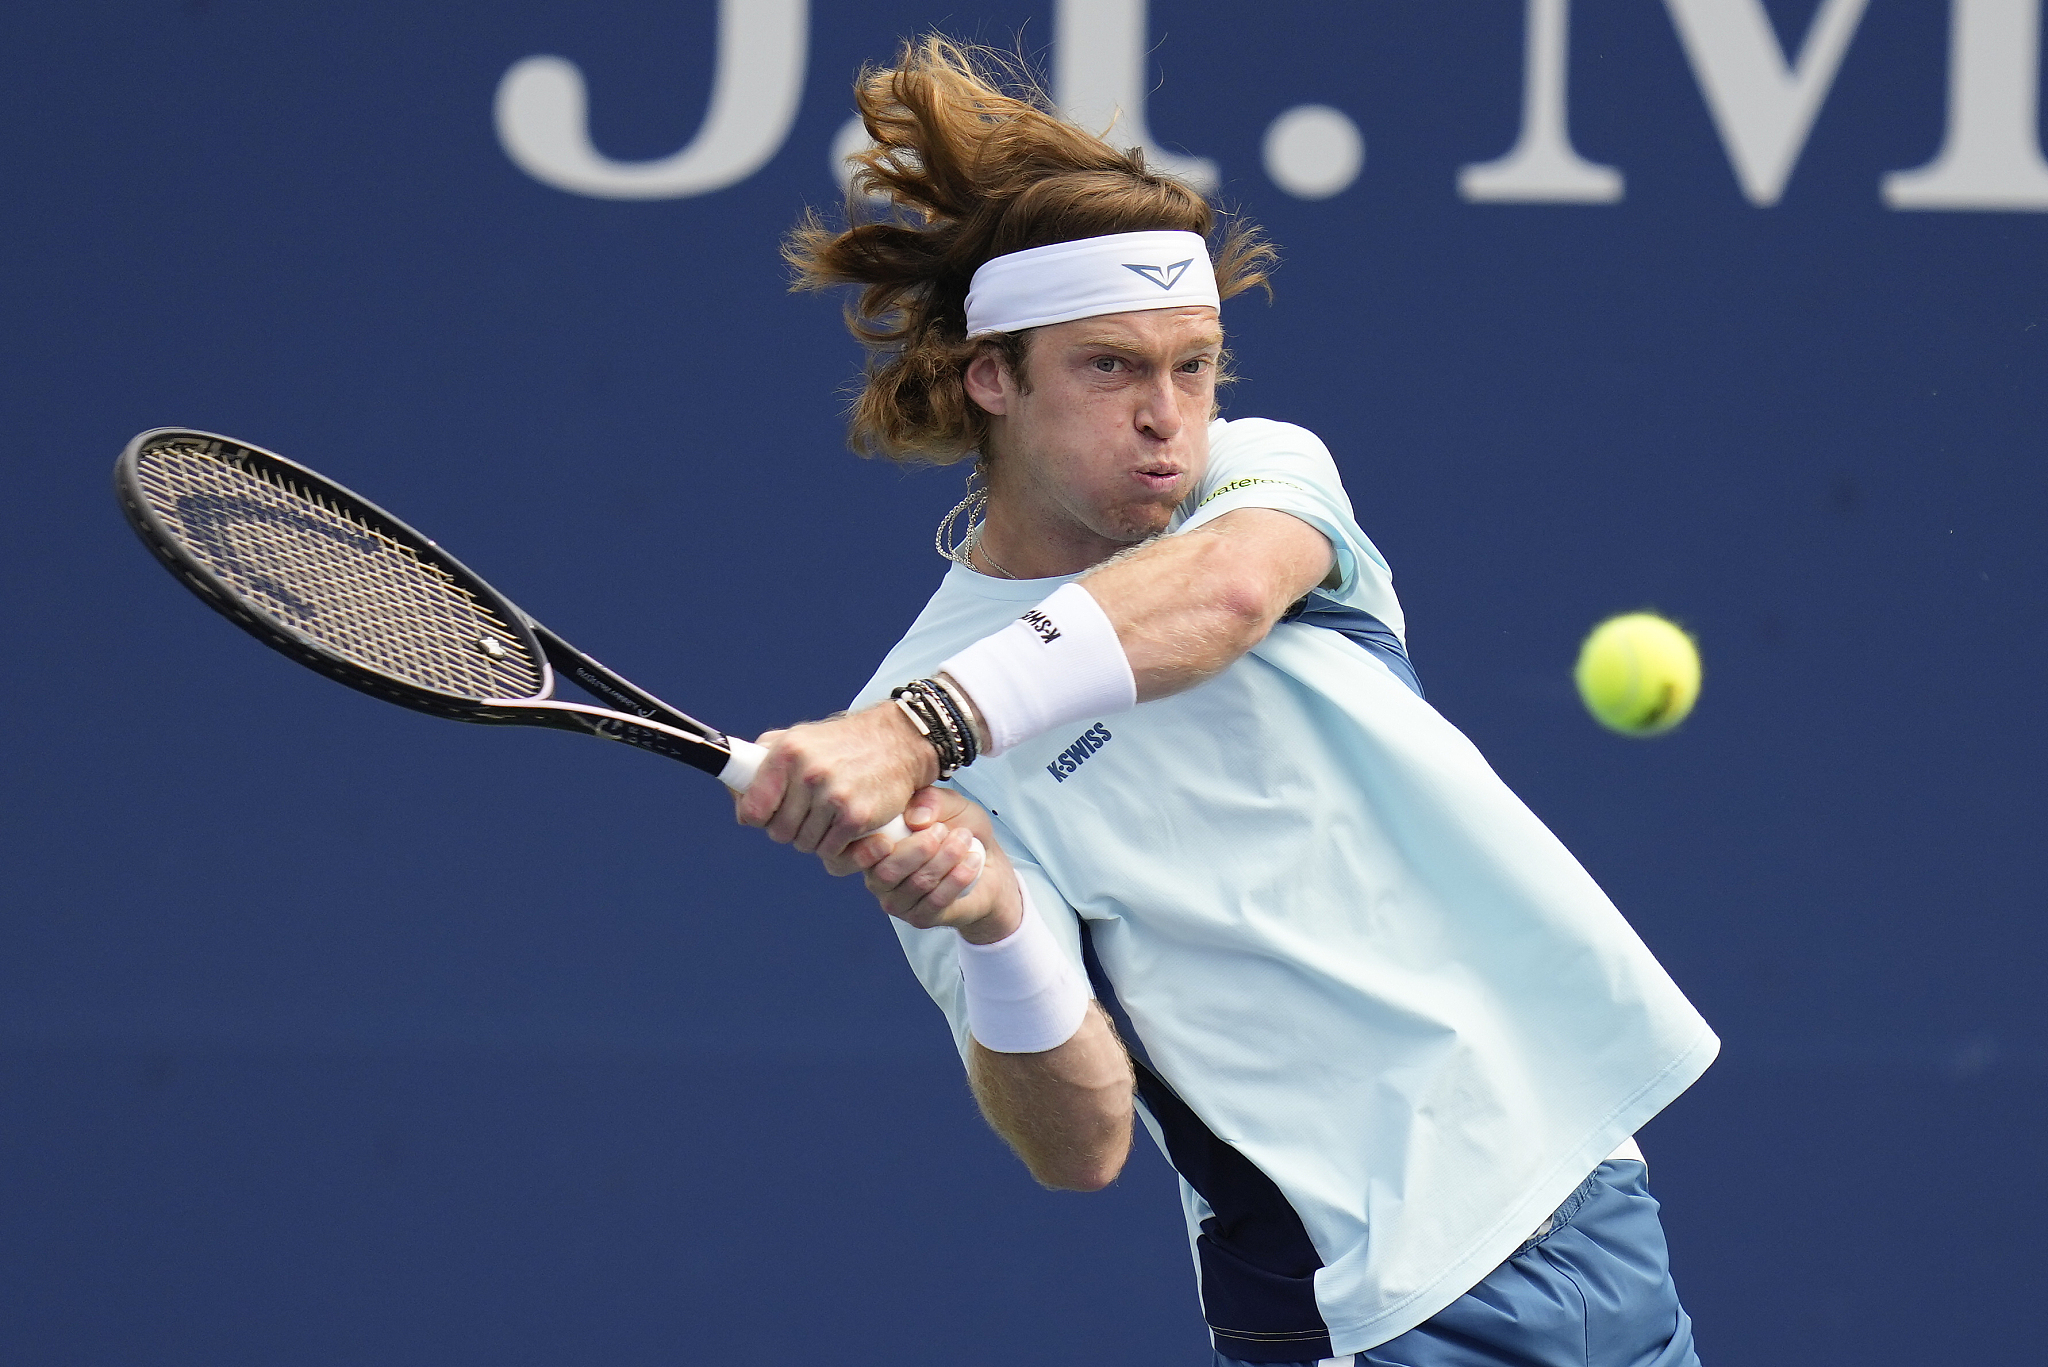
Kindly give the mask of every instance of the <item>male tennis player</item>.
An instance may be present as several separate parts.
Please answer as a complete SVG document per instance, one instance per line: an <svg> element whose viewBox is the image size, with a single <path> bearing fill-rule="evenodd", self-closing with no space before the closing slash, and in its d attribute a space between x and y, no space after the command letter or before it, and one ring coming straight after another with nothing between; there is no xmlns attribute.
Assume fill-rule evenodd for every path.
<svg viewBox="0 0 2048 1367"><path fill-rule="evenodd" d="M1046 1185L1094 1190L1114 1179L1128 1151L1134 1106L1178 1172L1217 1362L1674 1367L1697 1362L1632 1134L1705 1070L1718 1042L1589 877L1420 693L1387 565L1359 527L1330 455L1314 435L1283 422L1215 419L1222 299L1260 281L1271 254L1242 223L1221 232L1200 196L991 81L968 56L932 40L856 91L873 138L864 180L906 212L836 233L808 223L790 245L805 282L864 284L857 328L879 353L853 421L857 443L902 457L978 457L982 484L942 585L847 716L762 736L772 753L737 807L741 819L865 879L893 917L915 971L950 1020L986 1116ZM861 835L901 811L916 833L899 844Z"/></svg>

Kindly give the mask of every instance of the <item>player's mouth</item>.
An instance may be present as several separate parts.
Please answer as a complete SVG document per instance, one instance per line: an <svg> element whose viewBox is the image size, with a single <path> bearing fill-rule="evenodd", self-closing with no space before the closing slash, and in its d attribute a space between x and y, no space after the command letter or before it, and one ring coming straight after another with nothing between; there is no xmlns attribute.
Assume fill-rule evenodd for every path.
<svg viewBox="0 0 2048 1367"><path fill-rule="evenodd" d="M1165 462L1152 462L1138 468L1134 473L1137 480L1149 491L1157 493L1171 492L1178 488L1185 475L1184 469L1176 464Z"/></svg>

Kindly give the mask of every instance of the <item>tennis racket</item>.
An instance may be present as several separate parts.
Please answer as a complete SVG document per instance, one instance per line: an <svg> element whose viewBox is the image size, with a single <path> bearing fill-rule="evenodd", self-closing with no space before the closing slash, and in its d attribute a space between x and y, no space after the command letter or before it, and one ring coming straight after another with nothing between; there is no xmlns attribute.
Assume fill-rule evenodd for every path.
<svg viewBox="0 0 2048 1367"><path fill-rule="evenodd" d="M562 640L413 528L341 486L276 454L221 435L183 428L158 428L135 436L116 463L115 486L127 520L158 560L205 603L292 660L375 697L442 718L485 724L534 726L582 733L648 750L715 776L737 793L749 786L767 752L760 745L723 733L667 705ZM565 676L607 706L557 699L554 686ZM880 830L897 840L910 834L899 816Z"/></svg>

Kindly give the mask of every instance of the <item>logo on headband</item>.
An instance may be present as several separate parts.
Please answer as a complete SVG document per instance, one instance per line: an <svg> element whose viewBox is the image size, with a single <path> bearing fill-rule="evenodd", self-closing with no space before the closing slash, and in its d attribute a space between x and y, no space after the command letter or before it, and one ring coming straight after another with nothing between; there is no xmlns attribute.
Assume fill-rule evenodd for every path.
<svg viewBox="0 0 2048 1367"><path fill-rule="evenodd" d="M1193 257L1180 262L1164 266L1123 263L1126 268L1157 285L1163 290L1171 290L1192 263Z"/></svg>

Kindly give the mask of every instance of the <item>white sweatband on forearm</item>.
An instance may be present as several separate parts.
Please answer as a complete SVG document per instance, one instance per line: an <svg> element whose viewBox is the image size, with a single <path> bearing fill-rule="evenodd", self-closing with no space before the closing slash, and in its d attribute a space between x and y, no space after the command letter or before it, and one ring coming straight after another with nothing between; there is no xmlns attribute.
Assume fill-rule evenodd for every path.
<svg viewBox="0 0 2048 1367"><path fill-rule="evenodd" d="M1136 704L1136 680L1114 627L1092 595L1077 582L1062 586L1019 620L955 654L939 667L967 694L985 722L989 743L982 753L992 756L1056 727L1123 711Z"/></svg>
<svg viewBox="0 0 2048 1367"><path fill-rule="evenodd" d="M1035 1053L1053 1049L1074 1036L1084 1021L1093 995L1069 962L1050 929L1038 915L1020 878L1024 914L1020 927L1005 939L982 946L960 939L958 948L970 1034L986 1048L1001 1053Z"/></svg>

